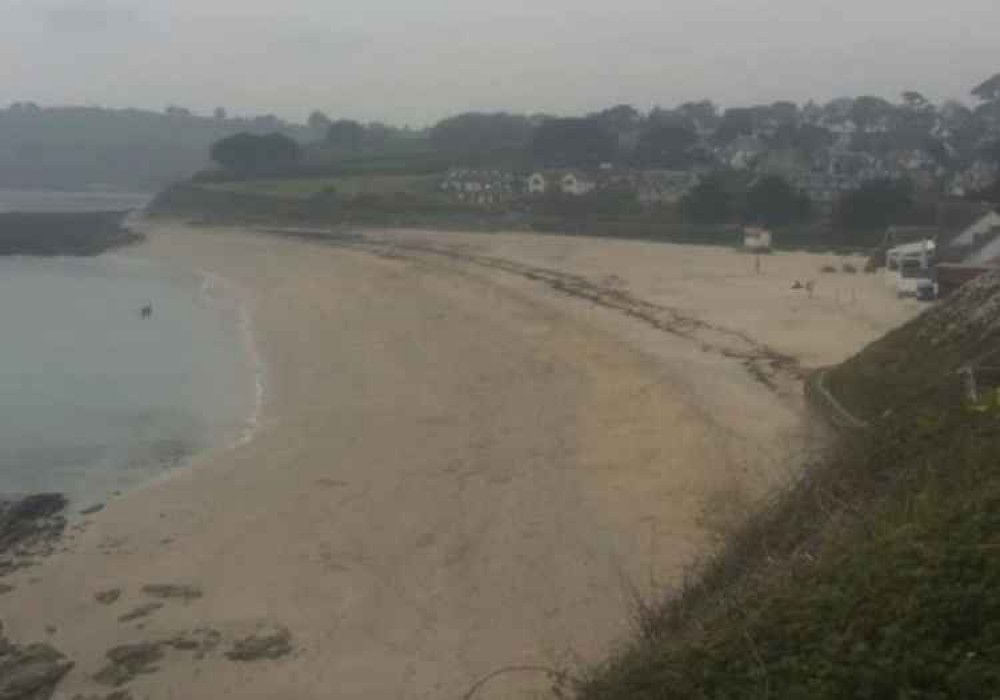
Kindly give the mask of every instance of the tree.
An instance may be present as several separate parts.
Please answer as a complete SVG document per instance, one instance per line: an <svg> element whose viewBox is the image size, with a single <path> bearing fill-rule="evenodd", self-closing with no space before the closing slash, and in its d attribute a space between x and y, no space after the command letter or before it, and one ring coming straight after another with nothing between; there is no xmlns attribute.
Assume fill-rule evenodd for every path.
<svg viewBox="0 0 1000 700"><path fill-rule="evenodd" d="M531 149L534 157L543 164L554 167L581 166L594 166L615 159L617 145L615 137L603 127L592 119L579 118L550 119L539 126L534 132Z"/></svg>
<svg viewBox="0 0 1000 700"><path fill-rule="evenodd" d="M642 120L642 114L631 105L621 104L588 116L609 131L617 135L627 133L638 128Z"/></svg>
<svg viewBox="0 0 1000 700"><path fill-rule="evenodd" d="M854 231L865 231L882 230L893 224L907 223L913 216L915 209L911 183L904 180L879 179L867 182L859 188L843 195L836 204L834 212L834 221L838 228Z"/></svg>
<svg viewBox="0 0 1000 700"><path fill-rule="evenodd" d="M353 152L361 149L365 142L366 131L364 126L357 121L349 120L338 120L330 125L327 130L325 141L331 147L338 150Z"/></svg>
<svg viewBox="0 0 1000 700"><path fill-rule="evenodd" d="M785 180L778 176L765 176L752 185L747 193L745 217L749 222L762 224L766 226L780 226L804 220L809 215L810 205L808 197L794 188Z"/></svg>
<svg viewBox="0 0 1000 700"><path fill-rule="evenodd" d="M701 132L705 132L714 129L718 126L719 120L718 111L715 105L709 100L700 100L702 101L688 102L684 103L677 107L674 111L678 114L689 119L693 122L695 129Z"/></svg>
<svg viewBox="0 0 1000 700"><path fill-rule="evenodd" d="M731 108L724 112L718 128L715 133L714 138L718 144L727 145L741 136L753 134L755 129L755 112L753 108Z"/></svg>
<svg viewBox="0 0 1000 700"><path fill-rule="evenodd" d="M894 111L893 105L885 99L873 96L861 96L854 100L850 110L850 118L861 131L868 131L879 125L888 125Z"/></svg>
<svg viewBox="0 0 1000 700"><path fill-rule="evenodd" d="M770 115L773 120L781 125L796 124L799 118L799 111L798 106L795 102L787 101L779 101L773 103L770 107Z"/></svg>
<svg viewBox="0 0 1000 700"><path fill-rule="evenodd" d="M533 128L529 119L523 116L504 113L487 114L483 113L464 113L440 121L430 130L430 140L433 147L438 151L456 154L486 153L513 150L522 151L527 149L531 142Z"/></svg>
<svg viewBox="0 0 1000 700"><path fill-rule="evenodd" d="M228 115L226 109L222 107L216 107L213 113L213 118L218 121L225 121Z"/></svg>
<svg viewBox="0 0 1000 700"><path fill-rule="evenodd" d="M793 149L807 159L811 158L829 148L835 140L834 135L828 130L822 127L810 124L797 125L786 123L778 127L769 142L772 148L783 149Z"/></svg>
<svg viewBox="0 0 1000 700"><path fill-rule="evenodd" d="M634 152L639 140L639 132L643 119L643 115L631 105L621 104L588 116L601 126L613 136L617 147L618 155L625 157Z"/></svg>
<svg viewBox="0 0 1000 700"><path fill-rule="evenodd" d="M914 91L905 91L902 93L903 103L906 108L911 110L921 112L929 110L933 111L933 106L920 92Z"/></svg>
<svg viewBox="0 0 1000 700"><path fill-rule="evenodd" d="M698 144L699 140L695 131L688 127L667 124L660 126L655 126L643 132L640 138L635 155L638 162L642 165L649 167L658 167L672 169L685 169L691 166L694 160L691 151L694 146Z"/></svg>
<svg viewBox="0 0 1000 700"><path fill-rule="evenodd" d="M999 72L974 88L970 93L984 102L993 102L1000 101L1000 74Z"/></svg>
<svg viewBox="0 0 1000 700"><path fill-rule="evenodd" d="M683 199L681 203L682 212L685 217L699 223L724 223L730 221L734 215L735 205L735 197L724 177L718 173L713 173L700 181Z"/></svg>
<svg viewBox="0 0 1000 700"><path fill-rule="evenodd" d="M228 170L242 174L265 174L278 172L299 162L302 156L302 150L297 142L279 133L273 133L261 136L244 132L223 139L215 143L211 149L211 156L214 161Z"/></svg>
<svg viewBox="0 0 1000 700"><path fill-rule="evenodd" d="M328 116L319 110L314 110L309 116L307 120L308 127L315 132L321 134L325 134L331 125L331 121Z"/></svg>

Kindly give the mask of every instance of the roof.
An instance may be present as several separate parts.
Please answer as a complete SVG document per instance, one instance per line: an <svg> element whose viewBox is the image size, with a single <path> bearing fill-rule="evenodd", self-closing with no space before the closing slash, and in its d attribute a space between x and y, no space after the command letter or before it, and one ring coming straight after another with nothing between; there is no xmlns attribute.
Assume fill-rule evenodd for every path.
<svg viewBox="0 0 1000 700"><path fill-rule="evenodd" d="M900 256L915 255L919 255L925 252L932 253L936 247L934 241L930 240L904 244L890 248L886 253L891 256L896 255Z"/></svg>
<svg viewBox="0 0 1000 700"><path fill-rule="evenodd" d="M983 216L953 239L950 244L951 247L968 246L974 245L977 237L988 233L995 228L1000 227L1000 213L993 211Z"/></svg>
<svg viewBox="0 0 1000 700"><path fill-rule="evenodd" d="M1000 236L987 243L977 251L964 260L965 263L972 265L991 265L1000 262Z"/></svg>

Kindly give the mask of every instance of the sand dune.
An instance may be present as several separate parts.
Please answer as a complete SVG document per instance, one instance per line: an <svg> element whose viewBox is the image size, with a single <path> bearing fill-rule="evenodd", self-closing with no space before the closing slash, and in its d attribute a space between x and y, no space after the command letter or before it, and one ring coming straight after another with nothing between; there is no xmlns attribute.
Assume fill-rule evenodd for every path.
<svg viewBox="0 0 1000 700"><path fill-rule="evenodd" d="M598 659L627 632L633 596L653 596L674 587L747 507L793 476L799 456L817 439L802 410L796 367L837 361L917 311L916 303L898 301L871 277L834 275L821 279L813 300L788 289L795 278L817 277L824 259L803 255L769 256L762 276L754 274L751 259L729 250L536 236L373 231L362 245L332 245L243 232L156 225L135 255L218 273L244 290L267 374L263 413L256 437L245 445L200 456L192 465L81 520L65 551L10 579L17 588L0 600L5 627L15 640L48 640L77 663L58 691L66 696L110 691L93 680L114 645L185 638L196 642L163 646L156 668L127 682L137 698L460 698L478 678L509 665L568 667ZM293 651L276 659L237 662L224 655L239 638L287 628ZM526 671L497 678L476 697L501 697L547 687L544 674ZM793 360L761 381L743 355L764 350ZM599 296L577 295L526 268L570 275ZM193 586L201 597L154 597L142 586L167 583ZM118 618L151 601L163 605L129 622ZM105 605L93 597L106 589L121 589L119 600ZM635 301L648 316L678 324L661 327L626 307Z"/></svg>

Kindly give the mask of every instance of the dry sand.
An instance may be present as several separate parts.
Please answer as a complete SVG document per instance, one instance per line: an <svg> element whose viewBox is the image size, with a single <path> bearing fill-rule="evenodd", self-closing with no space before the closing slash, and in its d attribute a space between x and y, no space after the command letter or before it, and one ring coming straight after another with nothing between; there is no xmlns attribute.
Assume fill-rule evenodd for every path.
<svg viewBox="0 0 1000 700"><path fill-rule="evenodd" d="M76 661L59 694L109 692L91 680L113 645L167 639L203 626L219 632L222 642L199 658L193 651L168 649L155 672L138 676L127 686L139 698L461 698L477 679L509 664L566 667L599 659L627 634L634 596L653 597L680 584L690 568L751 505L790 479L802 454L818 439L806 420L794 367L777 367L763 382L748 370L747 356L770 352L792 356L807 366L836 362L918 311L917 303L896 301L876 277L819 274L823 256L784 254L765 257L759 276L750 257L729 250L560 237L378 231L361 245L330 245L234 231L156 225L148 242L130 254L219 273L245 290L267 376L262 421L251 443L198 457L193 464L82 519L63 552L8 580L16 589L0 599L0 616L15 641L47 640ZM274 624L291 631L293 653L277 660L237 662L223 656L236 638ZM167 599L163 607L128 623L117 618L151 599L141 586L162 583L192 584L204 594L195 600ZM522 671L499 678L476 697L506 697L545 687L544 676ZM814 299L789 289L796 278L818 280ZM95 592L120 587L122 598L109 605L95 601ZM590 285L582 299L566 283Z"/></svg>

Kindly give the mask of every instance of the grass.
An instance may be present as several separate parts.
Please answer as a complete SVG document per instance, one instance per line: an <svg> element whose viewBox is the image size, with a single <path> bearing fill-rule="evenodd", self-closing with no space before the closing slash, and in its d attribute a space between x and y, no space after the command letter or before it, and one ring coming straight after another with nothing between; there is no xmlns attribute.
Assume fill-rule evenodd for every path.
<svg viewBox="0 0 1000 700"><path fill-rule="evenodd" d="M1000 414L968 412L963 405L951 370L1000 340L1000 274L884 338L830 374L832 389L853 409L858 402L874 428L845 435L833 450L810 468L801 481L732 537L726 548L680 596L641 610L633 642L580 682L580 700L724 698L994 698L1000 695Z"/></svg>
<svg viewBox="0 0 1000 700"><path fill-rule="evenodd" d="M331 177L251 180L247 181L215 183L203 185L205 189L243 194L262 195L290 199L308 199L330 188L335 189L340 196L350 198L366 195L404 194L432 196L435 192L435 186L439 177L434 175L380 174L350 175Z"/></svg>

